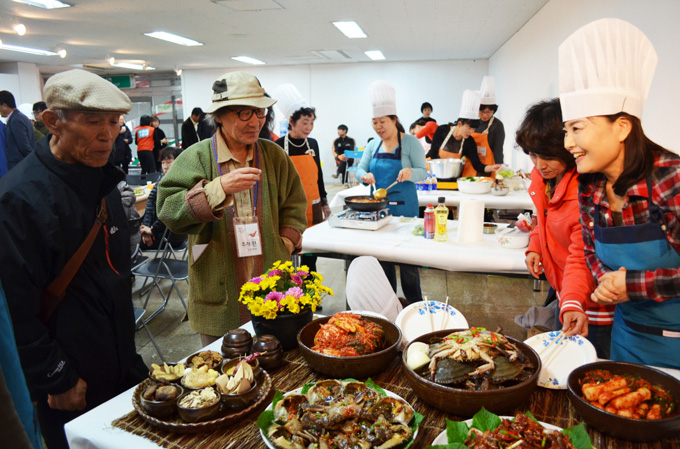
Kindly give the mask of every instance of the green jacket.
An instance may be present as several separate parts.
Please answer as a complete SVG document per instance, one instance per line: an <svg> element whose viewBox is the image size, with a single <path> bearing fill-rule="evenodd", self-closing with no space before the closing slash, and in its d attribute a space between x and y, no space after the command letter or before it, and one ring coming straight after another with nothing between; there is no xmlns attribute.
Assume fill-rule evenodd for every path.
<svg viewBox="0 0 680 449"><path fill-rule="evenodd" d="M189 234L189 293L188 312L191 328L200 333L215 336L222 336L229 330L239 326L238 300L241 285L248 280L244 278L243 259L237 258L233 230L232 211L230 207L220 211L211 211L203 186L220 175L213 155L212 140L206 139L183 151L159 184L157 210L159 219L167 225L173 233ZM294 245L297 253L301 248L302 234L306 227L306 214L307 200L298 174L292 162L281 148L269 141L260 139L259 144L262 175L258 188L257 213L262 239L263 255L255 258L254 276L264 273L277 260L288 260L291 256L280 237L285 235ZM196 261L194 257L195 245L208 244Z"/></svg>

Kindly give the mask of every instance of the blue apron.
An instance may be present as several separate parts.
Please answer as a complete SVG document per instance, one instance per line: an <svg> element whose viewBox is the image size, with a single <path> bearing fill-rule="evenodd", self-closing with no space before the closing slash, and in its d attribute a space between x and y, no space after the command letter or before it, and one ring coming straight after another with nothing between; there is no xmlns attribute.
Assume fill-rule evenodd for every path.
<svg viewBox="0 0 680 449"><path fill-rule="evenodd" d="M375 188L386 188L396 180L400 171L403 168L401 158L401 133L398 132L398 147L391 153L386 152L380 153L380 149L382 145L381 141L372 158L369 165L369 172L373 174L376 181ZM417 192L415 184L410 181L405 181L399 183L392 188L397 192L393 194L388 192L389 201L388 206L390 213L394 216L417 217L419 212Z"/></svg>
<svg viewBox="0 0 680 449"><path fill-rule="evenodd" d="M632 301L616 304L611 340L611 356L612 360L680 369L680 297L661 302L651 300ZM595 250L598 257L610 270L617 270L623 266L628 270L645 271L661 268L680 268L680 256L667 240L665 219L660 208L648 198L650 218L650 222L631 226L603 227L599 226L599 204L595 209L594 228ZM650 197L652 190L651 182L648 178L647 183Z"/></svg>

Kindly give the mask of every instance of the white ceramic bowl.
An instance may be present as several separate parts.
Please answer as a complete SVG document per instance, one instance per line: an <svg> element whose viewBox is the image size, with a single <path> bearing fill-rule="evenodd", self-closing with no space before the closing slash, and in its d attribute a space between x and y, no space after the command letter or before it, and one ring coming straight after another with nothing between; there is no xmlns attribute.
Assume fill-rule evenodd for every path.
<svg viewBox="0 0 680 449"><path fill-rule="evenodd" d="M457 183L458 185L458 190L463 193L472 194L485 194L491 191L492 182L489 180L483 180L483 177L475 177L476 181L466 181L462 179L458 179Z"/></svg>
<svg viewBox="0 0 680 449"><path fill-rule="evenodd" d="M524 179L518 176L514 176L509 178L504 179L504 182L511 191L526 190L527 186Z"/></svg>
<svg viewBox="0 0 680 449"><path fill-rule="evenodd" d="M497 243L502 247L512 249L524 248L528 246L530 233L523 232L516 228L512 228L509 230L505 227L501 228L497 228L495 232Z"/></svg>

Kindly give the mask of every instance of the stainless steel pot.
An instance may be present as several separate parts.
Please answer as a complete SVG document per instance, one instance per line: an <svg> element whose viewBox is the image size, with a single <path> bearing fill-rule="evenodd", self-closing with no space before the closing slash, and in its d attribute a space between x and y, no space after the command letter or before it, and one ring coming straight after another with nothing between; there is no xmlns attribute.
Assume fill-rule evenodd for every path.
<svg viewBox="0 0 680 449"><path fill-rule="evenodd" d="M454 158L444 158L442 159L433 159L428 162L430 170L438 179L447 179L459 177L462 171L464 163L462 160Z"/></svg>

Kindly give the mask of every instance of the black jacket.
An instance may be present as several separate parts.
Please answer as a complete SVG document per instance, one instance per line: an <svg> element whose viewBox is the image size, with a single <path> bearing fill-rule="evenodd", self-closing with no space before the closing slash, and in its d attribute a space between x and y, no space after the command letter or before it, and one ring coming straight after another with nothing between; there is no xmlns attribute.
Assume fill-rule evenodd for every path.
<svg viewBox="0 0 680 449"><path fill-rule="evenodd" d="M113 163L118 165L123 164L128 165L132 159L131 149L129 145L133 141L131 132L126 124L125 126L126 130L122 133L119 133L115 141L113 153L110 159ZM124 141L127 140L127 143Z"/></svg>
<svg viewBox="0 0 680 449"><path fill-rule="evenodd" d="M60 162L49 151L49 135L38 143L37 149L0 180L0 277L7 296L22 365L30 389L35 399L43 399L47 393L58 394L69 390L81 376L88 384L87 395L88 410L143 379L147 373L141 357L136 353L134 338L134 319L131 296L130 252L127 222L116 185L125 175L111 164L98 168ZM83 264L67 289L63 300L46 325L38 320L41 292L56 278L67 261L84 240L93 224L101 197L106 197L108 216ZM108 234L108 259L105 238L105 229Z"/></svg>
<svg viewBox="0 0 680 449"><path fill-rule="evenodd" d="M183 122L181 130L182 141L181 144L181 148L185 149L198 142L199 138L197 131L194 127L193 122L190 117Z"/></svg>

